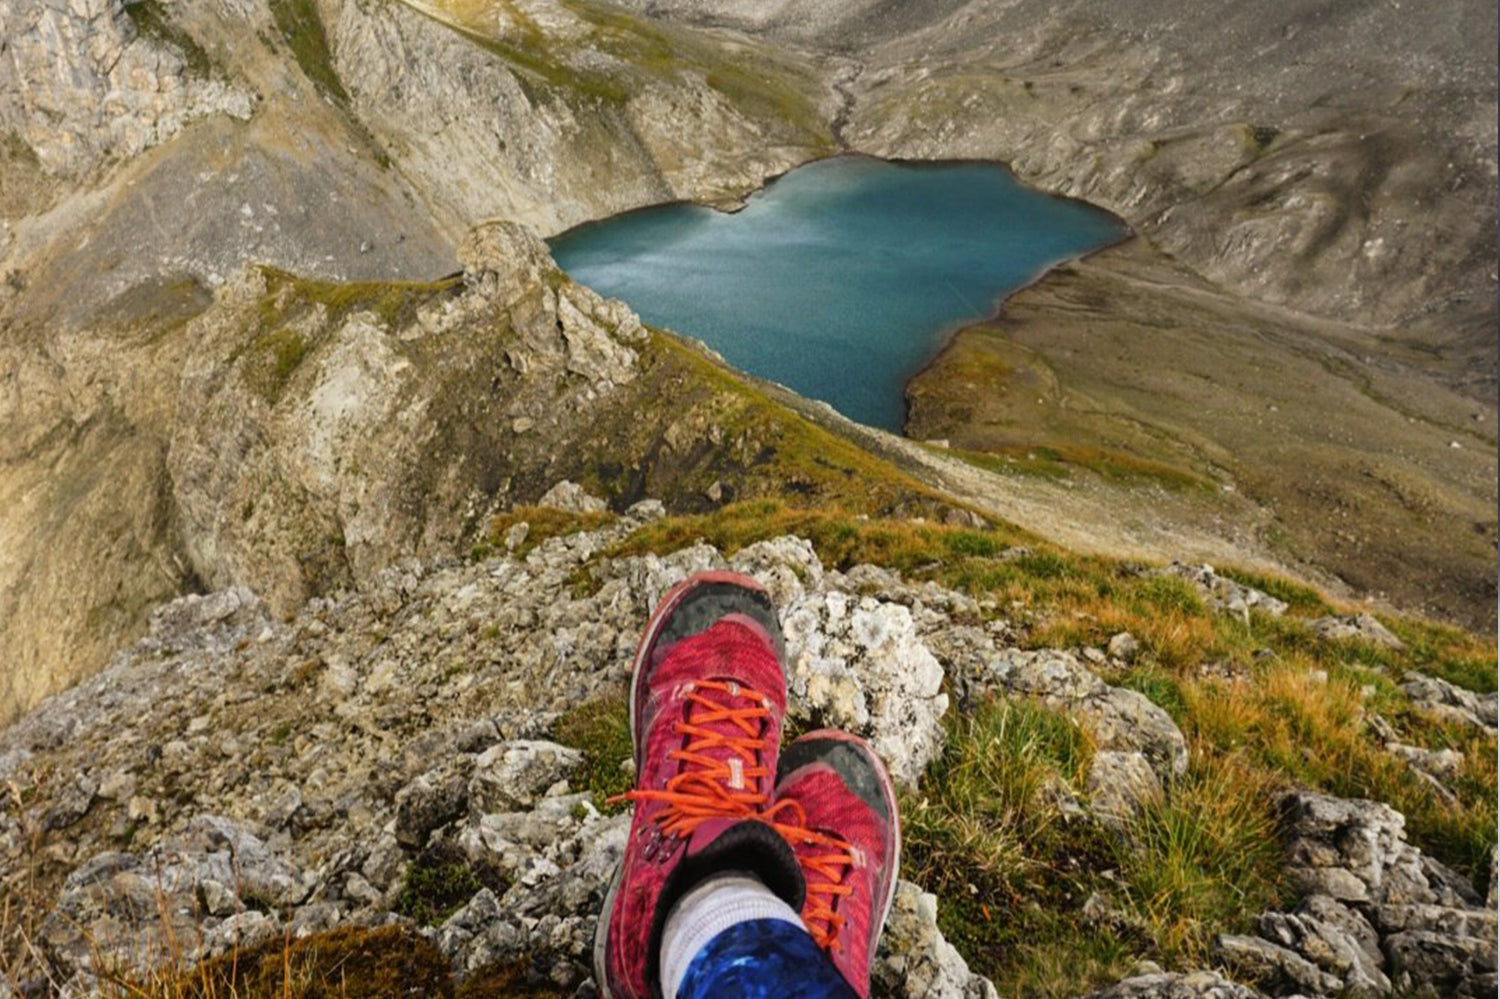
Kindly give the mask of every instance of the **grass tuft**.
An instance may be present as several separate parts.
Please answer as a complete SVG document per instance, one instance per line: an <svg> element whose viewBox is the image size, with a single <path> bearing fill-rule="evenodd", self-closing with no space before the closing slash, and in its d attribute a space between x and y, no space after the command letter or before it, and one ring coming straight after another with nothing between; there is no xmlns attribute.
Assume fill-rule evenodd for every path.
<svg viewBox="0 0 1500 999"><path fill-rule="evenodd" d="M456 852L436 851L422 854L408 866L401 890L393 907L394 911L423 926L436 927L461 908L483 887L481 880L470 866Z"/></svg>
<svg viewBox="0 0 1500 999"><path fill-rule="evenodd" d="M554 741L578 750L584 755L584 763L571 780L572 785L592 793L597 808L603 812L619 812L623 806L606 804L608 799L632 789L634 776L620 765L633 757L627 693L621 692L593 699L575 707L558 718L553 727L551 737Z"/></svg>

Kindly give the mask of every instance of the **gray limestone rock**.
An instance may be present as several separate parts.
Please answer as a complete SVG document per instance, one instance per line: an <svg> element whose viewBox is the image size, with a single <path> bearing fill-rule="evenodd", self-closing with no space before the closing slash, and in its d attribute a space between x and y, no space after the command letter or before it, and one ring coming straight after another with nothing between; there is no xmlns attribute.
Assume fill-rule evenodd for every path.
<svg viewBox="0 0 1500 999"><path fill-rule="evenodd" d="M1365 641L1388 648L1398 650L1404 647L1402 642L1371 614L1363 613L1354 615L1337 615L1322 617L1311 622L1311 628L1321 638L1332 641L1345 640Z"/></svg>
<svg viewBox="0 0 1500 999"><path fill-rule="evenodd" d="M1092 732L1101 749L1142 753L1163 780L1171 780L1185 771L1187 764L1187 743L1168 713L1138 692L1110 686L1083 665L1071 652L1056 650L1023 651L1007 650L991 666L992 681L1001 689L1012 694L1037 698L1050 707L1074 714Z"/></svg>
<svg viewBox="0 0 1500 999"><path fill-rule="evenodd" d="M492 746L476 757L468 791L468 807L477 814L508 811L532 807L550 787L563 780L583 762L583 755L576 750L550 742L535 740L517 740Z"/></svg>
<svg viewBox="0 0 1500 999"><path fill-rule="evenodd" d="M1144 807L1161 799L1163 791L1161 782L1144 753L1103 750L1095 753L1087 775L1086 786L1092 813L1107 824L1123 829Z"/></svg>
<svg viewBox="0 0 1500 999"><path fill-rule="evenodd" d="M1140 643L1130 632L1121 632L1114 635L1109 639L1106 650L1109 655L1118 659L1129 662L1133 661L1140 651Z"/></svg>
<svg viewBox="0 0 1500 999"><path fill-rule="evenodd" d="M1438 990L1440 994L1478 998L1494 995L1497 963L1496 940L1493 931L1480 937L1457 936L1430 930L1409 930L1392 935L1382 942L1394 971L1394 980L1397 987L1405 989L1425 988Z"/></svg>
<svg viewBox="0 0 1500 999"><path fill-rule="evenodd" d="M1497 693L1481 695L1457 686L1438 677L1419 676L1408 680L1402 685L1402 689L1415 705L1447 719L1493 732L1497 727Z"/></svg>
<svg viewBox="0 0 1500 999"><path fill-rule="evenodd" d="M1258 937L1239 935L1220 935L1214 942L1215 957L1234 972L1260 984L1264 988L1278 994L1288 991L1304 991L1313 995L1332 994L1343 986L1341 981L1293 951Z"/></svg>
<svg viewBox="0 0 1500 999"><path fill-rule="evenodd" d="M944 938L937 925L937 899L910 882L899 881L891 911L872 970L872 988L878 994L898 999L996 999L995 987L986 979L971 972L963 958Z"/></svg>
<svg viewBox="0 0 1500 999"><path fill-rule="evenodd" d="M537 501L537 505L572 513L589 514L607 512L607 506L603 500L590 495L578 484L564 480L556 484Z"/></svg>
<svg viewBox="0 0 1500 999"><path fill-rule="evenodd" d="M468 806L470 760L464 759L461 764L446 764L421 775L401 789L395 796L395 837L404 847L419 848L424 846L432 832L462 815Z"/></svg>
<svg viewBox="0 0 1500 999"><path fill-rule="evenodd" d="M839 591L814 591L781 610L790 674L788 680L795 712L820 718L826 724L865 733L897 781L913 785L941 748L943 735L940 721L948 706L948 696L940 691L944 671L917 634L911 611L904 606L883 602L871 597L853 598Z"/></svg>
<svg viewBox="0 0 1500 999"><path fill-rule="evenodd" d="M1229 980L1214 972L1204 970L1185 973L1164 973L1157 971L1128 978L1112 986L1090 993L1081 999L1262 999L1262 994L1240 983Z"/></svg>
<svg viewBox="0 0 1500 999"><path fill-rule="evenodd" d="M1381 968L1383 961L1369 953L1365 947L1366 939L1346 931L1339 922L1322 920L1308 911L1300 913L1266 913L1261 916L1258 927L1262 936L1280 946L1294 950L1320 968L1337 977L1342 983L1342 987L1359 994L1373 993L1382 994L1390 990L1390 982Z"/></svg>
<svg viewBox="0 0 1500 999"><path fill-rule="evenodd" d="M228 945L230 936L263 934L268 921L243 914L252 906L257 909L291 907L302 901L306 892L298 872L242 825L222 816L202 815L192 820L181 834L141 854L101 852L74 870L66 879L56 904L41 923L40 940L64 979L107 967L143 971L167 960L182 941L199 941L210 950Z"/></svg>

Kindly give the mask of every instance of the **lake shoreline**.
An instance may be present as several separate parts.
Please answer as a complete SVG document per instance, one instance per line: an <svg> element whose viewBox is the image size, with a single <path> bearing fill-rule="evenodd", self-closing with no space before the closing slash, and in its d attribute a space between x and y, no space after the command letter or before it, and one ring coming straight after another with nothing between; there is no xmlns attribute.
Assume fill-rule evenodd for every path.
<svg viewBox="0 0 1500 999"><path fill-rule="evenodd" d="M1010 295L1045 276L1049 269L1129 238L1133 231L1121 218L1086 202L1041 191L1021 182L1007 165L979 159L945 161L887 160L858 153L820 159L769 181L730 211L698 200L667 202L574 227L548 241L560 268L597 291L624 300L649 323L693 334L745 370L829 402L852 418L899 434L906 424L906 384L934 361L957 331L995 316ZM862 376L850 379L848 364L857 357Z"/></svg>

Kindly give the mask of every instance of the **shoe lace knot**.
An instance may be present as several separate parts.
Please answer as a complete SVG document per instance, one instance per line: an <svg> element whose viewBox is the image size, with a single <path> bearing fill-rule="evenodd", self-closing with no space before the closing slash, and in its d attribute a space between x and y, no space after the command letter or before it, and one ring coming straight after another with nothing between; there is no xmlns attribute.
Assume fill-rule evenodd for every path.
<svg viewBox="0 0 1500 999"><path fill-rule="evenodd" d="M844 883L845 876L855 863L855 850L849 842L837 834L808 828L805 811L799 803L791 799L782 799L761 814L795 849L803 871L807 898L801 915L816 944L822 949L835 952L842 948L838 940L846 919L836 911L838 900L853 893L853 886Z"/></svg>
<svg viewBox="0 0 1500 999"><path fill-rule="evenodd" d="M610 799L612 803L657 801L667 803L655 818L664 834L685 837L706 821L720 817L755 818L768 801L771 772L765 760L769 742L767 735L771 709L768 697L737 681L693 681L684 687L684 698L688 703L682 719L674 723L674 732L683 739L680 746L667 752L668 758L682 764L682 769L660 788L639 788Z"/></svg>

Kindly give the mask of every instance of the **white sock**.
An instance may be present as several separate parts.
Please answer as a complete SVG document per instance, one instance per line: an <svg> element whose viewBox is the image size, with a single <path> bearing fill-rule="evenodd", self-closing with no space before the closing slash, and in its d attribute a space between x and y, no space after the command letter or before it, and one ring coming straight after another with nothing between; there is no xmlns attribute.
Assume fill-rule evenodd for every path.
<svg viewBox="0 0 1500 999"><path fill-rule="evenodd" d="M676 999L677 991L693 959L717 936L730 927L753 920L778 919L802 926L800 916L756 878L742 872L727 872L709 878L691 890L675 903L664 926L659 955L660 978L664 999Z"/></svg>

